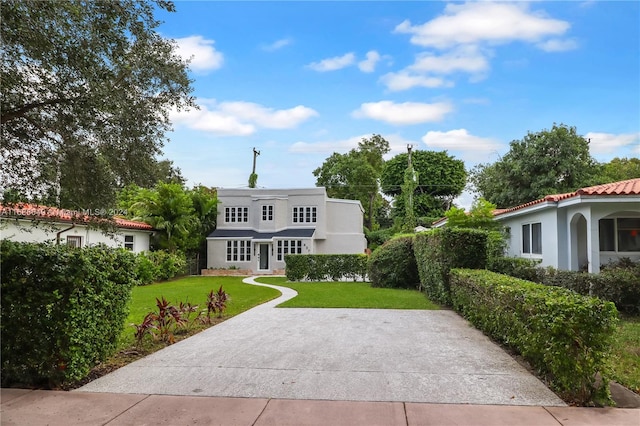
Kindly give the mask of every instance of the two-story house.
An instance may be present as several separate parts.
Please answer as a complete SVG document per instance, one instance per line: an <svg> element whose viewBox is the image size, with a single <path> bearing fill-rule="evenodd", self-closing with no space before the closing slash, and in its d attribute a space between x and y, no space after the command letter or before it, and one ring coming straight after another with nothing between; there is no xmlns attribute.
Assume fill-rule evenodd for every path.
<svg viewBox="0 0 640 426"><path fill-rule="evenodd" d="M285 267L284 256L288 254L344 254L365 253L366 241L363 231L363 209L359 201L328 198L324 187L304 189L218 189L218 206L217 229L207 237L208 252L207 263L208 268L237 268L261 274L282 273Z"/></svg>

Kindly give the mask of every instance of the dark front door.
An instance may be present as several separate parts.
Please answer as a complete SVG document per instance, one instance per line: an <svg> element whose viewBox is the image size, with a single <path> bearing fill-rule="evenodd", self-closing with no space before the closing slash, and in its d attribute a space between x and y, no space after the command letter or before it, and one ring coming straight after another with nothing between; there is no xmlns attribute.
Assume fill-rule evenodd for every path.
<svg viewBox="0 0 640 426"><path fill-rule="evenodd" d="M260 244L259 270L269 270L269 244Z"/></svg>

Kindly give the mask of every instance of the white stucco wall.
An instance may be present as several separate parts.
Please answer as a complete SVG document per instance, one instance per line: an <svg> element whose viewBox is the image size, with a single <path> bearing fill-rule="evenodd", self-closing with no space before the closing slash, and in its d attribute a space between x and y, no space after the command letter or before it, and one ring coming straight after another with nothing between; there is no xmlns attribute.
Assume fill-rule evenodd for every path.
<svg viewBox="0 0 640 426"><path fill-rule="evenodd" d="M110 247L124 247L124 235L130 235L134 236L134 252L148 251L151 232L147 231L131 229L121 229L117 235L111 236L104 235L100 230L90 229L84 225L77 224L72 228L60 234L60 240L61 244L66 244L67 236L76 236L82 238L82 247L100 244L104 244ZM72 224L62 223L44 223L34 227L30 221L18 221L10 219L2 219L0 222L0 239L7 239L19 242L51 242L55 243L56 237L56 233L70 228Z"/></svg>
<svg viewBox="0 0 640 426"><path fill-rule="evenodd" d="M325 188L318 188L290 189L218 189L218 230L251 230L259 232L278 232L290 229L314 229L313 238L285 237L281 238L295 240L302 240L303 254L334 254L365 253L366 241L363 231L363 211L359 201L328 199ZM207 267L212 268L224 268L235 267L258 272L260 244L269 244L270 251L269 270L282 270L285 266L284 261L277 261L277 238L266 241L252 241L252 260L247 262L226 262L226 239L218 239L208 238ZM249 207L249 222L225 222L225 207ZM315 207L317 222L293 222L293 207ZM262 221L262 206L274 205L274 221Z"/></svg>

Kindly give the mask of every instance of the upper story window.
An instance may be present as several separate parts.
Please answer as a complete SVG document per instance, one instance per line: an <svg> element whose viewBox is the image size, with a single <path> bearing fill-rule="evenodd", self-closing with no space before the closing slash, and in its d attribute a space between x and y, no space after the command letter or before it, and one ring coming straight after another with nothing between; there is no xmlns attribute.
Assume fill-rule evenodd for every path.
<svg viewBox="0 0 640 426"><path fill-rule="evenodd" d="M124 248L128 250L133 251L134 247L134 236L132 235L125 235L124 238Z"/></svg>
<svg viewBox="0 0 640 426"><path fill-rule="evenodd" d="M305 207L293 207L293 211L292 222L295 223L317 223L317 207L303 206Z"/></svg>
<svg viewBox="0 0 640 426"><path fill-rule="evenodd" d="M249 207L226 207L225 210L225 223L248 222L249 220Z"/></svg>
<svg viewBox="0 0 640 426"><path fill-rule="evenodd" d="M542 223L531 223L529 224L522 225L522 252L525 254L542 254Z"/></svg>
<svg viewBox="0 0 640 426"><path fill-rule="evenodd" d="M273 205L263 205L262 208L262 221L273 221L273 217L274 207Z"/></svg>
<svg viewBox="0 0 640 426"><path fill-rule="evenodd" d="M623 252L640 252L640 218L613 218L611 219L601 219L599 222L599 245L600 251Z"/></svg>

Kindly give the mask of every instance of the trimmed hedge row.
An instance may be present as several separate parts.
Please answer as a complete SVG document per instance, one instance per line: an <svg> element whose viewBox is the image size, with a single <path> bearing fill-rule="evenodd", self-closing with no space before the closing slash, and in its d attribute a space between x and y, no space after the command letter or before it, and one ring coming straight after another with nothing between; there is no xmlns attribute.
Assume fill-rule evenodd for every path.
<svg viewBox="0 0 640 426"><path fill-rule="evenodd" d="M366 280L367 265L368 257L364 254L341 254L335 255L313 254L308 255L298 254L293 255L285 255L285 264L286 276L289 281L338 281L344 279L348 279L354 281L362 281Z"/></svg>
<svg viewBox="0 0 640 426"><path fill-rule="evenodd" d="M61 245L20 243L3 240L0 244L1 255L1 288L2 292L0 322L2 362L1 366L2 386L13 384L54 386L83 378L97 362L104 360L113 352L127 316L127 306L136 278L134 273L135 255L123 249L112 249L102 246L79 249Z"/></svg>
<svg viewBox="0 0 640 426"><path fill-rule="evenodd" d="M640 314L640 264L627 264L613 265L605 268L598 274L574 271L564 271L549 267L545 268L538 266L536 262L525 259L511 258L501 258L493 262L490 269L496 272L546 285L567 288L580 294L598 297L604 300L614 302L619 311L631 314Z"/></svg>
<svg viewBox="0 0 640 426"><path fill-rule="evenodd" d="M368 266L368 276L372 287L401 288L410 288L414 289L419 287L420 280L413 248L413 236L399 236L388 241L376 249L370 256Z"/></svg>
<svg viewBox="0 0 640 426"><path fill-rule="evenodd" d="M449 271L454 268L484 269L487 261L487 244L488 232L480 230L456 228L438 228L432 230L416 234L413 244L421 285L427 295L432 300L447 305L451 304L449 284Z"/></svg>
<svg viewBox="0 0 640 426"><path fill-rule="evenodd" d="M477 327L492 337L516 349L538 370L547 378L551 387L566 399L583 403L590 401L594 397L608 397L607 380L610 374L607 362L617 321L617 311L613 303L581 295L563 288L546 286L484 270L453 269L451 273L451 295L453 307ZM596 373L600 373L603 378L601 387L596 387Z"/></svg>

